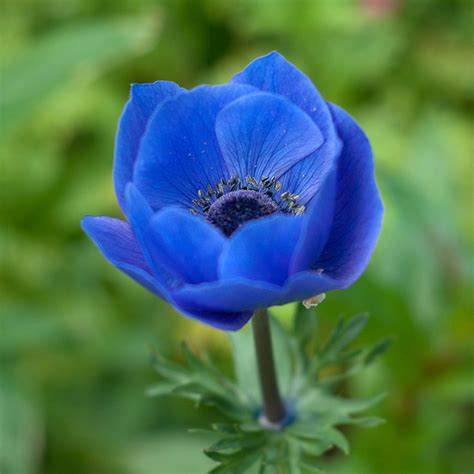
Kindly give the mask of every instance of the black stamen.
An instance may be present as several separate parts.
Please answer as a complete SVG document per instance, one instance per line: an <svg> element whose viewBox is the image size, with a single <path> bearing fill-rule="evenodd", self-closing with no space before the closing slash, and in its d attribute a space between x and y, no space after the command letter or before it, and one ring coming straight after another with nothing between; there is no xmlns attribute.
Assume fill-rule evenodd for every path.
<svg viewBox="0 0 474 474"><path fill-rule="evenodd" d="M280 193L282 185L275 176L263 176L260 180L248 175L243 181L235 175L227 179L221 178L214 188L209 184L204 192L201 188L197 192L198 198L191 200L196 207L190 209L191 213L204 215L218 227L222 228L224 232L231 233L246 220L253 219L279 211L285 213L291 213L298 216L305 212L305 206L298 204L299 195L287 191ZM222 213L223 208L217 213L217 209L225 204L230 207L227 211L233 214L225 220ZM230 209L233 205L237 205L237 198L239 197L244 200L238 204L238 210ZM218 222L214 222L217 218L215 213L219 214L219 219L227 222L221 226ZM232 194L238 194L230 198L226 197ZM237 227L234 226L237 221Z"/></svg>

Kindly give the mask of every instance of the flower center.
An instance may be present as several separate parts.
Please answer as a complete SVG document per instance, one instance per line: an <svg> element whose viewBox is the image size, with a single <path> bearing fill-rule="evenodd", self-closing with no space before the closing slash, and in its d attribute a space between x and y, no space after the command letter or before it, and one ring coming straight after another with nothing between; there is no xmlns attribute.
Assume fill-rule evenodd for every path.
<svg viewBox="0 0 474 474"><path fill-rule="evenodd" d="M224 195L211 205L206 217L212 224L221 229L226 236L230 236L234 231L244 223L250 220L270 215L278 211L279 208L273 199L262 193L251 190L238 190Z"/></svg>
<svg viewBox="0 0 474 474"><path fill-rule="evenodd" d="M287 191L282 191L282 184L274 177L262 177L259 182L254 177L247 176L243 182L238 176L233 176L228 180L222 179L213 187L209 185L206 191L198 190L196 198L191 201L195 207L190 208L191 213L204 215L207 220L220 229L228 236L244 223L250 220L270 215L276 212L289 213L297 215L304 213L306 207L298 203L299 196Z"/></svg>

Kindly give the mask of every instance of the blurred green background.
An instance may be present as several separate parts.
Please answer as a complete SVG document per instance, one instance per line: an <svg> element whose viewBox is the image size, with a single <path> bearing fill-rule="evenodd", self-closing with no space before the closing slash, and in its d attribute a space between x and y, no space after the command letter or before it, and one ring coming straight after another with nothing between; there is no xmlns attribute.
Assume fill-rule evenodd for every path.
<svg viewBox="0 0 474 474"><path fill-rule="evenodd" d="M1 149L0 308L0 471L4 474L56 473L93 474L183 474L204 472L210 464L200 452L209 441L185 431L221 418L210 410L199 411L185 401L146 399L143 391L156 379L148 360L150 343L165 354L175 355L181 338L230 367L229 350L225 334L177 316L172 310L106 263L78 226L83 214L121 216L113 192L111 173L115 128L131 83L168 79L190 88L201 83L223 83L255 57L277 49L310 76L326 99L344 106L364 126L375 151L377 175L386 208L382 236L368 271L349 291L331 293L318 310L325 332L338 316L367 311L372 314L363 341L393 334L395 341L387 356L345 388L352 396L389 393L373 413L385 417L388 423L372 430L354 429L347 432L353 447L349 457L332 452L322 463L333 474L467 474L473 471L473 357L472 280L473 218L472 196L474 147L472 137L474 9L469 1L432 0L167 0L3 0L1 10Z"/></svg>

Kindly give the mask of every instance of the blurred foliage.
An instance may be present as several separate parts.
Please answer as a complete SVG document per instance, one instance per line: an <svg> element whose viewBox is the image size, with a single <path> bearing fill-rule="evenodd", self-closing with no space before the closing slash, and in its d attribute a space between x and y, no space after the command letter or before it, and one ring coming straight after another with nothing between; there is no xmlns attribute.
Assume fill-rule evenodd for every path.
<svg viewBox="0 0 474 474"><path fill-rule="evenodd" d="M183 336L197 352L206 349L228 371L232 370L225 335L174 315L173 311L108 265L78 228L84 213L120 215L112 190L111 171L115 127L131 83L168 79L187 87L225 81L254 57L276 49L306 72L328 100L338 103L355 116L370 136L375 152L378 179L386 207L383 235L368 271L350 290L330 294L318 309L323 333L333 326L338 315L368 311L372 316L364 337L368 341L391 333L396 341L387 357L344 386L343 392L359 398L382 391L391 394L375 411L388 422L373 430L347 432L353 449L350 457L333 452L322 462L329 472L341 474L436 474L473 472L473 311L472 292L473 260L472 156L473 54L474 8L469 0L101 0L3 0L1 18L0 247L0 472L7 474L58 473L142 473L185 474L205 471L210 466L200 451L207 445L183 431L190 426L205 426L218 416L212 410L199 412L184 402L144 398L144 390L154 379L148 360L147 342L174 358ZM277 310L285 323L293 312L284 307Z"/></svg>

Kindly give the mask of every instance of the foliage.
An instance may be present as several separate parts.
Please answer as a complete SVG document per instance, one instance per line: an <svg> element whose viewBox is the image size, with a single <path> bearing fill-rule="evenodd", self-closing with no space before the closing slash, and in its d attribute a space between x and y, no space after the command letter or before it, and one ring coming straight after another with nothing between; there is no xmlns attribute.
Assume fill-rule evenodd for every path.
<svg viewBox="0 0 474 474"><path fill-rule="evenodd" d="M160 352L176 360L175 348L185 335L194 349L207 350L225 371L231 370L225 336L173 315L171 310L105 264L80 230L78 221L86 213L118 215L111 180L114 133L130 83L169 79L186 86L225 81L252 58L276 48L310 76L327 99L349 110L370 136L374 149L377 177L386 209L381 239L368 271L356 285L343 292L331 293L318 308L318 334L325 337L337 316L367 311L373 316L361 339L364 343L390 333L396 339L383 364L375 363L342 383L341 393L352 399L387 391L391 396L372 410L388 422L374 430L359 430L351 437L351 456L331 451L319 461L330 474L437 474L470 472L474 463L472 452L473 355L472 280L473 221L472 216L472 96L472 20L474 11L467 0L399 0L383 2L360 0L199 0L120 0L112 1L80 0L6 0L2 3L0 52L1 98L0 129L0 472L10 474L84 474L187 473L204 472L213 464L199 451L210 439L184 435L185 426L205 426L217 415L209 409L196 411L186 402L163 397L159 404L141 395L154 378L146 362L148 341L157 345ZM290 324L292 307L274 309L284 326ZM384 12L372 5L394 4Z"/></svg>
<svg viewBox="0 0 474 474"><path fill-rule="evenodd" d="M235 381L216 368L208 358L202 359L193 354L186 343L182 344L183 364L177 364L153 352L153 366L163 379L148 390L149 396L176 395L192 400L198 405L212 406L227 417L227 421L212 424L211 432L223 436L204 451L207 456L220 464L209 472L214 474L254 472L269 473L284 471L295 474L301 472L323 472L317 465L317 458L333 448L337 448L348 455L349 443L340 428L344 425L370 427L380 424L383 420L377 417L359 416L360 412L365 411L380 400L380 396L364 400L349 399L338 396L336 390L346 378L356 374L371 363L389 347L390 339L384 339L371 347L352 350L347 349L367 322L367 315L356 316L346 322L341 318L329 337L313 351L307 349L316 332L307 330L315 324L314 313L298 308L293 331L284 329L274 317L270 319L275 348L276 367L281 391L289 412L289 423L281 430L267 429L259 422L261 407L252 334L246 331L230 334L232 344L235 373ZM323 376L329 368L334 375Z"/></svg>

